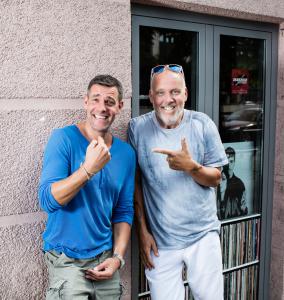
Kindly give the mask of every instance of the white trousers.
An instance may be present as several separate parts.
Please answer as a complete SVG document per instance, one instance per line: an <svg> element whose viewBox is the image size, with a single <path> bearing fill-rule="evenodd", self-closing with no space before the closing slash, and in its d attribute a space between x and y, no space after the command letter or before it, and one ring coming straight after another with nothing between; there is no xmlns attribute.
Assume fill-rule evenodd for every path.
<svg viewBox="0 0 284 300"><path fill-rule="evenodd" d="M149 283L152 300L184 300L185 292L182 276L183 265L187 265L187 278L190 288L195 300L223 300L223 286L222 263L220 240L217 232L209 232L201 239L187 248L179 250L159 250L159 256L157 257L151 253L155 268L151 270L146 269L145 273Z"/></svg>

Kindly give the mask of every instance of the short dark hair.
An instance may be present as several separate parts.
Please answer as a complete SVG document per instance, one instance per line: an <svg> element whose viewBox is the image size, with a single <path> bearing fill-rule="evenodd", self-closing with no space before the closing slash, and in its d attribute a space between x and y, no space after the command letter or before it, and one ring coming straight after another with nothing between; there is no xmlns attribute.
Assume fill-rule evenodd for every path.
<svg viewBox="0 0 284 300"><path fill-rule="evenodd" d="M226 154L230 156L234 156L234 158L236 154L234 149L231 147L227 147L225 150Z"/></svg>
<svg viewBox="0 0 284 300"><path fill-rule="evenodd" d="M90 91L91 87L95 84L96 84L109 87L116 87L118 91L118 97L119 101L121 101L123 97L123 89L122 85L120 81L114 77L110 75L97 75L91 80L88 86L88 92Z"/></svg>

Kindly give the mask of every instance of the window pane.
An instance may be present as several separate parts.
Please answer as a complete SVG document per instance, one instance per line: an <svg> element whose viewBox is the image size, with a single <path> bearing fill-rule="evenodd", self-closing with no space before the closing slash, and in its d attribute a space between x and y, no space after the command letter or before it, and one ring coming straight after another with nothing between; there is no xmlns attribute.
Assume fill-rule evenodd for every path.
<svg viewBox="0 0 284 300"><path fill-rule="evenodd" d="M222 169L222 181L217 191L218 205L218 214L221 219L241 216L260 212L261 196L262 145L263 141L264 79L264 40L248 38L222 35L220 41L220 88L219 125L220 133L230 163Z"/></svg>
<svg viewBox="0 0 284 300"><path fill-rule="evenodd" d="M185 73L186 83L189 93L188 100L185 105L186 108L194 108L196 101L197 54L197 33L188 31L169 29L141 26L140 29L140 67L139 98L140 114L143 114L152 110L152 106L148 96L150 85L150 76L151 68L157 65L164 64L177 64L182 65Z"/></svg>

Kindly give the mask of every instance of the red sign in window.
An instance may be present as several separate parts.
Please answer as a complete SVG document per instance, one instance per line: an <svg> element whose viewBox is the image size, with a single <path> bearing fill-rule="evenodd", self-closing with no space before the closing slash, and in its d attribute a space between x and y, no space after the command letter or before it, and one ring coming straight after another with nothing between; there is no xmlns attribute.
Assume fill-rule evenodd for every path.
<svg viewBox="0 0 284 300"><path fill-rule="evenodd" d="M232 69L232 73L231 92L233 94L247 94L248 92L248 85L249 71L246 69Z"/></svg>

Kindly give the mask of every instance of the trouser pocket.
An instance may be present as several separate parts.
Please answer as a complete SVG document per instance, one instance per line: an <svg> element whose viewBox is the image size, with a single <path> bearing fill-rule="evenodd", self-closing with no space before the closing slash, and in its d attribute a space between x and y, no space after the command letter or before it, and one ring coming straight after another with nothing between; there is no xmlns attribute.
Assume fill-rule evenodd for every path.
<svg viewBox="0 0 284 300"><path fill-rule="evenodd" d="M46 298L46 300L56 300L63 299L63 291L64 285L66 282L66 280L58 280L58 281L51 284L47 291Z"/></svg>
<svg viewBox="0 0 284 300"><path fill-rule="evenodd" d="M44 255L45 261L48 266L49 266L51 263L52 267L56 267L60 261L61 260L65 258L63 257L67 257L63 254L65 253L59 253L61 254L54 252L56 251L46 251Z"/></svg>

